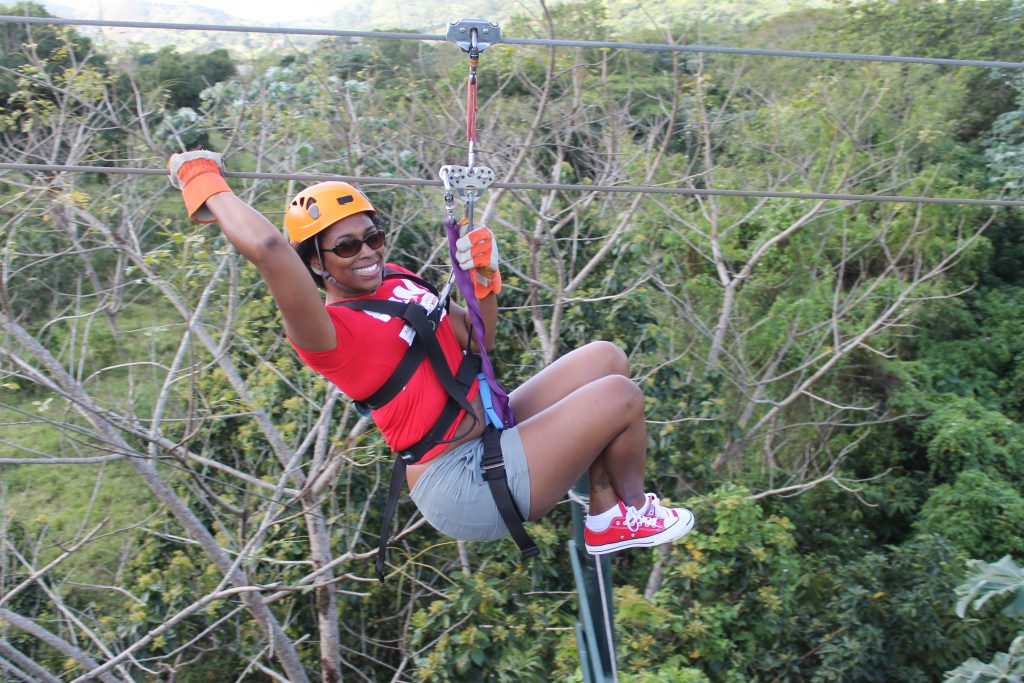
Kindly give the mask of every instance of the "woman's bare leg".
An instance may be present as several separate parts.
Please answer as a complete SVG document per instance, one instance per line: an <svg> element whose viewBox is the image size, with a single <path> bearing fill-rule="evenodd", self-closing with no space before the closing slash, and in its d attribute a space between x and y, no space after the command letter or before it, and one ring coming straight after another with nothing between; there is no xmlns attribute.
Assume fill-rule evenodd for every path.
<svg viewBox="0 0 1024 683"><path fill-rule="evenodd" d="M629 367L624 354L613 345L601 342L588 345L561 358L512 393L512 404L519 423L531 475L531 519L538 519L551 510L584 472L590 471L591 505L595 511L602 511L615 505L619 499L638 508L645 504L643 485L647 434L642 393L638 386L624 376Z"/></svg>
<svg viewBox="0 0 1024 683"><path fill-rule="evenodd" d="M541 518L558 503L573 484L599 460L602 469L593 482L591 504L595 512L603 511L615 505L619 499L638 508L644 505L643 481L645 460L646 426L643 416L643 396L636 384L621 375L612 375L594 381L578 389L555 404L519 424L519 429L526 453L531 479L531 519Z"/></svg>
<svg viewBox="0 0 1024 683"><path fill-rule="evenodd" d="M629 364L627 356L620 348L608 342L597 341L576 349L559 358L511 392L510 398L513 412L518 421L524 421L561 400L577 389L597 379L611 375L629 376Z"/></svg>

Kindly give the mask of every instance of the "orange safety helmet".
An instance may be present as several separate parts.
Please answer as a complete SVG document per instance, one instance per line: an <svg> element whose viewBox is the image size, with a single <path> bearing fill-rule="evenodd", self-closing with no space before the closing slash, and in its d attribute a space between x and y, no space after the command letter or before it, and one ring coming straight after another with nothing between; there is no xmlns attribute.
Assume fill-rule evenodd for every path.
<svg viewBox="0 0 1024 683"><path fill-rule="evenodd" d="M376 216L377 211L363 193L347 182L337 181L325 181L313 185L301 191L294 197L286 208L284 222L289 240L293 246L320 232L339 220L364 211Z"/></svg>

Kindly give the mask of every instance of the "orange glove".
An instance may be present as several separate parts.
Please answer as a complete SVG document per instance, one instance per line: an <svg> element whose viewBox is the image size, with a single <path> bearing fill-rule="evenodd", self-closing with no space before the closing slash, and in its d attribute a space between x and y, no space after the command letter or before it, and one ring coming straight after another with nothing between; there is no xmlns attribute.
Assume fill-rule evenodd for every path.
<svg viewBox="0 0 1024 683"><path fill-rule="evenodd" d="M463 218L461 236L456 243L456 257L459 267L469 272L473 280L476 299L482 299L491 293L499 294L502 286L501 275L498 269L499 257L496 242L490 229L483 225L471 231L466 228L467 220Z"/></svg>
<svg viewBox="0 0 1024 683"><path fill-rule="evenodd" d="M499 294L502 287L501 272L494 269L492 276L488 277L482 274L481 270L477 269L470 272L471 277L474 283L474 292L477 299L484 299L489 293Z"/></svg>
<svg viewBox="0 0 1024 683"><path fill-rule="evenodd" d="M232 192L222 174L224 170L222 155L204 149L171 155L168 164L171 185L182 191L187 211L193 221L201 223L211 223L216 221L216 216L204 205L211 195L223 192Z"/></svg>

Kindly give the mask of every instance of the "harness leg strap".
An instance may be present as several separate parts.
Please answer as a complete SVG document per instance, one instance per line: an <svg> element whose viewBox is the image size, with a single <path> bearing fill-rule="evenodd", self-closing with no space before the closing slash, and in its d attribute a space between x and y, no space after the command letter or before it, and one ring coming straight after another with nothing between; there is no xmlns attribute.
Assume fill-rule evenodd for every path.
<svg viewBox="0 0 1024 683"><path fill-rule="evenodd" d="M525 559L539 554L539 549L526 532L523 525L523 518L509 490L500 442L500 432L491 425L487 425L483 435L484 452L481 464L484 478L487 482L501 517L513 539L519 548L522 556Z"/></svg>
<svg viewBox="0 0 1024 683"><path fill-rule="evenodd" d="M376 575L382 583L385 579L385 568L387 545L390 538L392 523L401 493L405 478L406 464L401 458L395 458L390 480L388 496L385 507L379 541L378 554L376 560Z"/></svg>

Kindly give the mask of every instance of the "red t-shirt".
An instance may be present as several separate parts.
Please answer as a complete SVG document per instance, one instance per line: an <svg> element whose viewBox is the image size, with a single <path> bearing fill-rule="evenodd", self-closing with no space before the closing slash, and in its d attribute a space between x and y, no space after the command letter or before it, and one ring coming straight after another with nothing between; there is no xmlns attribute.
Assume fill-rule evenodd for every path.
<svg viewBox="0 0 1024 683"><path fill-rule="evenodd" d="M415 331L401 319L378 313L328 305L326 309L335 327L337 342L335 349L323 352L313 352L294 347L304 362L334 384L345 394L355 400L364 400L380 388L396 368L415 337ZM389 446L396 451L401 451L418 442L436 422L449 397L429 362L423 361L403 389L393 400L371 413ZM439 304L438 297L413 280L392 276L373 294L352 299L382 299L406 303L415 300L429 313ZM454 333L447 313L443 313L436 335L453 374L462 362L463 350ZM439 444L422 457L421 463L443 451L445 444ZM444 438L451 439L465 411L461 411ZM471 402L478 392L478 381L474 380L468 397ZM412 272L389 263L387 268L406 275Z"/></svg>

